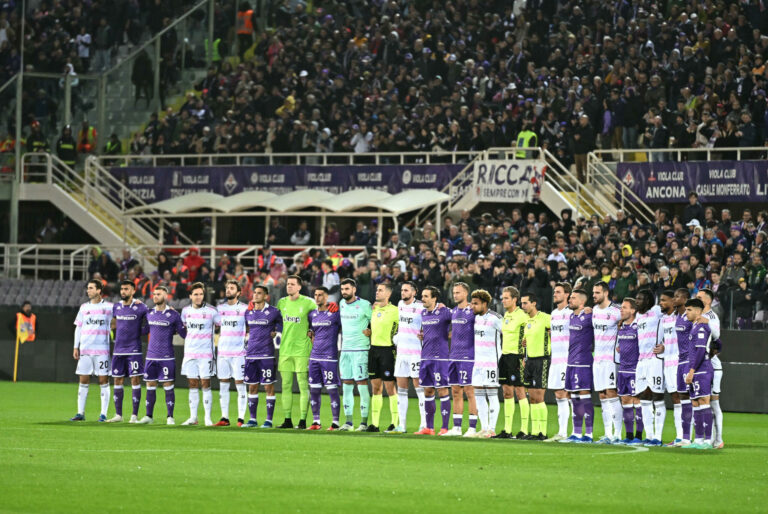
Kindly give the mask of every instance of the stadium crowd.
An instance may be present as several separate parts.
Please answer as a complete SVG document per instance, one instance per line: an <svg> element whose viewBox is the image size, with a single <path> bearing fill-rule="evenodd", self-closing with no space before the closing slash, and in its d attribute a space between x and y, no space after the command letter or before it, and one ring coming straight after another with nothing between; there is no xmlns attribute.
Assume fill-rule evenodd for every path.
<svg viewBox="0 0 768 514"><path fill-rule="evenodd" d="M186 287L197 280L206 284L214 298L223 299L225 280L236 279L241 285L244 298L249 299L254 285L267 285L273 303L285 295L285 278L292 273L302 277L310 294L318 286L328 286L332 300L338 300L340 280L349 277L358 281L358 295L373 302L376 284L383 282L394 284L393 301L398 301L399 284L411 280L420 288L433 285L442 291L449 305L452 287L457 281L490 291L496 302L507 285L538 294L541 311L550 312L553 284L563 281L581 285L588 293L599 280L608 283L614 302L648 289L657 298L663 290L687 288L692 298L700 289L709 288L715 293L714 308L725 322L739 328L751 328L754 317L768 305L768 279L765 262L768 257L767 212L744 209L739 218L726 209L719 212L708 206L704 208L693 194L682 216L658 209L653 225L643 225L619 210L616 217L571 219L570 212L561 213L562 220L544 213L525 212L517 208L474 216L465 210L459 218L444 217L443 226L436 228L431 221L385 234L386 247L378 254L375 249L377 227L375 222L358 221L350 233L340 237L335 224L330 224L322 240L313 236L302 221L292 233L273 217L267 244L253 267L248 267L224 253L213 263L195 247L181 257L165 251L158 256L157 270L146 274L127 250L120 258L95 250L89 271L108 285L126 278L137 283L137 295L148 299L155 285L163 282L175 298L186 298ZM308 249L294 255L279 250L281 245L307 245ZM360 252L340 251L345 245L369 247L363 259L355 257ZM320 243L327 249L311 246Z"/></svg>
<svg viewBox="0 0 768 514"><path fill-rule="evenodd" d="M588 152L597 148L702 148L763 146L767 138L765 81L768 16L758 2L577 2L489 2L482 5L461 0L453 2L371 2L333 1L315 2L311 12L300 5L289 15L275 16L275 32L254 33L255 46L237 66L225 58L212 68L180 110L159 118L154 114L143 134L135 134L131 154L332 152L473 151L513 144L523 130L532 129L537 136L532 142L548 148L581 173Z"/></svg>

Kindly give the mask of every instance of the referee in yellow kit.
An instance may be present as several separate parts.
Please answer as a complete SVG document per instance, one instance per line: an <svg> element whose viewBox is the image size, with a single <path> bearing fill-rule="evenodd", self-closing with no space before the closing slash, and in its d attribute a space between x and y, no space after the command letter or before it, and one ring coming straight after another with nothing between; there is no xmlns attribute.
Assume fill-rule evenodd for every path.
<svg viewBox="0 0 768 514"><path fill-rule="evenodd" d="M547 409L544 399L545 392L548 381L548 373L551 355L550 335L551 329L551 316L537 309L537 297L531 293L524 293L521 298L521 307L528 317L524 326L522 343L526 351L526 358L524 372L524 383L527 388L530 404L531 431L525 439L532 440L546 440L547 426ZM523 432L527 431L527 427L523 427Z"/></svg>
<svg viewBox="0 0 768 514"><path fill-rule="evenodd" d="M396 352L393 339L398 330L399 316L398 308L389 302L392 291L391 284L381 283L376 288L375 304L372 311L371 324L371 344L368 367L372 387L371 412L372 417L367 432L379 432L379 422L383 404L383 389L386 388L389 399L391 418L391 422L385 433L393 433L398 422L397 396L395 392L395 382L394 371Z"/></svg>

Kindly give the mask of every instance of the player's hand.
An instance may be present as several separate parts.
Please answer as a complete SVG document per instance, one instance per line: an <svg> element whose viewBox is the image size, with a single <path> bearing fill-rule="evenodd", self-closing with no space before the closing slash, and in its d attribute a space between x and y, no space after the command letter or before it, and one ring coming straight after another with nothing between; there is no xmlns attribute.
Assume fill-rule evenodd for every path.
<svg viewBox="0 0 768 514"><path fill-rule="evenodd" d="M524 337L521 343L523 348L524 346L524 349L527 345L527 342L525 338Z"/></svg>
<svg viewBox="0 0 768 514"><path fill-rule="evenodd" d="M423 331L420 330L419 334L417 335L419 336L417 336L420 341L423 341Z"/></svg>
<svg viewBox="0 0 768 514"><path fill-rule="evenodd" d="M329 312L334 313L339 311L339 305L335 302L329 302L328 304L328 308Z"/></svg>
<svg viewBox="0 0 768 514"><path fill-rule="evenodd" d="M654 346L653 351L654 354L658 355L664 352L665 348L664 344L658 344Z"/></svg>
<svg viewBox="0 0 768 514"><path fill-rule="evenodd" d="M277 333L277 332L274 331L270 333L270 337L274 339L276 337Z"/></svg>
<svg viewBox="0 0 768 514"><path fill-rule="evenodd" d="M367 328L362 331L362 332L366 337L370 337L372 332L371 333L371 329Z"/></svg>
<svg viewBox="0 0 768 514"><path fill-rule="evenodd" d="M588 307L585 307L583 311L586 314L591 314L592 312L592 308Z"/></svg>
<svg viewBox="0 0 768 514"><path fill-rule="evenodd" d="M73 352L73 356L74 360L79 360L80 354L80 353L78 348L74 348Z"/></svg>
<svg viewBox="0 0 768 514"><path fill-rule="evenodd" d="M684 380L686 384L691 384L693 380L693 375L694 373L692 369L691 371L689 371Z"/></svg>

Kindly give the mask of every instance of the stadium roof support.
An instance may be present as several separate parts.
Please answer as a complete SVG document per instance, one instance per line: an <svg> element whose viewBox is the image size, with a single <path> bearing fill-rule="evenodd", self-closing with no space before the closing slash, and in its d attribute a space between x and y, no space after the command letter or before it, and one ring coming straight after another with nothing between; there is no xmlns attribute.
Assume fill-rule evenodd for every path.
<svg viewBox="0 0 768 514"><path fill-rule="evenodd" d="M227 197L207 192L194 193L126 210L126 216L130 218L154 218L158 217L191 218L209 217L213 220L220 217L242 217L265 216L267 232L272 215L286 216L320 217L321 221L321 234L325 233L326 218L330 216L337 217L376 217L381 228L384 217L391 217L395 224L395 229L399 231L398 215L432 206L436 206L435 227L441 227L441 204L450 200L448 194L432 190L410 190L395 194L377 190L353 190L338 194L317 190L299 190L280 195L259 191L250 191ZM378 230L377 251L382 247L382 231ZM216 246L216 229L212 223L212 245Z"/></svg>

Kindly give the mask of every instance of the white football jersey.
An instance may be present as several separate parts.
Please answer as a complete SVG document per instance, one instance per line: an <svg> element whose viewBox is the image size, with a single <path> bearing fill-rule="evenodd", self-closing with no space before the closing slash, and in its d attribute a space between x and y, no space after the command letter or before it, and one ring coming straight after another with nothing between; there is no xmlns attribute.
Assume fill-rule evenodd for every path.
<svg viewBox="0 0 768 514"><path fill-rule="evenodd" d="M657 304L644 314L638 312L636 319L638 327L639 360L654 358L653 349L655 345L661 343L663 338L663 333L660 327L662 313L660 308Z"/></svg>
<svg viewBox="0 0 768 514"><path fill-rule="evenodd" d="M476 315L474 321L475 366L483 368L496 368L501 355L502 329L502 316L495 312L490 310L484 315Z"/></svg>
<svg viewBox="0 0 768 514"><path fill-rule="evenodd" d="M247 310L247 305L241 302L237 302L233 306L225 302L217 306L220 330L218 344L218 356L223 357L241 357L246 355L245 348L246 330L245 313Z"/></svg>
<svg viewBox="0 0 768 514"><path fill-rule="evenodd" d="M191 305L184 307L181 313L181 320L187 328L187 335L185 339L184 350L184 359L209 359L213 358L214 348L213 339L214 325L220 324L220 317L218 312L215 308L205 302L200 308L195 308Z"/></svg>
<svg viewBox="0 0 768 514"><path fill-rule="evenodd" d="M394 341L397 347L397 354L403 356L420 357L421 353L421 342L418 336L421 330L422 319L421 313L424 308L422 301L415 300L408 304L401 300L398 304L399 320L398 331L395 336Z"/></svg>
<svg viewBox="0 0 768 514"><path fill-rule="evenodd" d="M677 367L679 359L676 325L677 315L675 310L672 315L663 315L661 323L662 326L663 342L665 348L662 356L664 360L665 367Z"/></svg>
<svg viewBox="0 0 768 514"><path fill-rule="evenodd" d="M710 309L709 311L701 313L703 316L709 319L709 327L711 332L712 340L720 339L720 321L717 315L714 311Z"/></svg>
<svg viewBox="0 0 768 514"><path fill-rule="evenodd" d="M614 362L614 351L618 330L618 324L621 318L620 307L614 303L610 303L607 308L602 308L597 305L593 306L592 319L594 334L595 345L594 352L594 362L607 361Z"/></svg>
<svg viewBox="0 0 768 514"><path fill-rule="evenodd" d="M81 305L74 323L79 329L79 341L75 341L75 348L79 347L81 355L109 355L110 344L109 335L112 317L113 317L113 304L102 299L98 304L87 302Z"/></svg>
<svg viewBox="0 0 768 514"><path fill-rule="evenodd" d="M569 344L569 328L570 318L573 312L571 308L566 307L562 309L554 309L551 313L551 365L567 363Z"/></svg>

